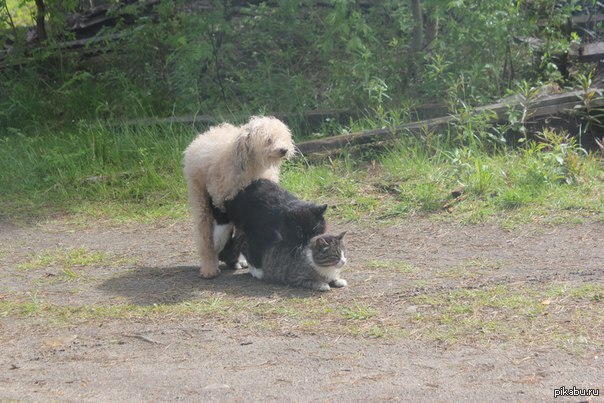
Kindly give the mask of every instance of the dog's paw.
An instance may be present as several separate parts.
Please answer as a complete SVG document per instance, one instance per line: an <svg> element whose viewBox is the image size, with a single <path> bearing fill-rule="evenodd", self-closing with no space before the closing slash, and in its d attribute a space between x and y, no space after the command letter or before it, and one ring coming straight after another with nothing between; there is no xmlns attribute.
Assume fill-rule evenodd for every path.
<svg viewBox="0 0 604 403"><path fill-rule="evenodd" d="M342 288L347 286L347 281L344 279L336 279L338 280L334 280L331 284L335 287L338 288Z"/></svg>
<svg viewBox="0 0 604 403"><path fill-rule="evenodd" d="M217 268L216 268L213 270L204 270L204 268L201 268L200 271L200 277L201 277L205 279L211 279L216 277L220 274L220 270Z"/></svg>

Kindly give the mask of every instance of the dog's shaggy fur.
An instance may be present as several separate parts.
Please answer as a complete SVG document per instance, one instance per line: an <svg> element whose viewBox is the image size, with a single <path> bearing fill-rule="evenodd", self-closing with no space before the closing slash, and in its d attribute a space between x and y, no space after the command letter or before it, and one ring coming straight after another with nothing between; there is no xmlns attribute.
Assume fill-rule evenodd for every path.
<svg viewBox="0 0 604 403"><path fill-rule="evenodd" d="M277 184L269 180L261 179L252 182L232 199L225 202L226 214L236 227L237 231L236 237L232 239L221 253L222 260L233 266L240 252L244 255L251 268L261 268L264 254L268 248L277 243L287 250L294 250L308 244L311 238L324 233L326 229L324 214L327 208L326 204L320 205L310 202L300 200Z"/></svg>
<svg viewBox="0 0 604 403"><path fill-rule="evenodd" d="M284 123L274 117L252 117L248 123L239 127L227 123L211 128L206 132L197 136L184 152L184 173L188 186L189 201L194 220L197 247L201 260L200 276L211 279L219 274L217 254L231 237L232 223L222 223L218 225L213 217L213 209L223 211L225 201L233 198L253 180L263 178L278 183L281 163L293 155L294 149L290 131Z"/></svg>

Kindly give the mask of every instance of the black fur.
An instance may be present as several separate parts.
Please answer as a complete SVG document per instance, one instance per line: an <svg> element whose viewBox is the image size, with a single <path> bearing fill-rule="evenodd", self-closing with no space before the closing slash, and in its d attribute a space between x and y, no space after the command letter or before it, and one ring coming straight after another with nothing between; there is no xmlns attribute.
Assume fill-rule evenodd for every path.
<svg viewBox="0 0 604 403"><path fill-rule="evenodd" d="M231 221L230 220L226 212L222 210L215 206L211 198L210 199L210 203L212 210L212 214L217 224L222 225L227 224Z"/></svg>
<svg viewBox="0 0 604 403"><path fill-rule="evenodd" d="M270 180L260 179L253 182L237 194L235 198L225 202L226 214L237 228L237 232L243 232L245 239L233 238L222 253L223 257L237 255L237 249L241 250L251 264L256 267L261 267L263 255L267 248L273 244L279 242L285 247L293 249L307 244L311 238L324 233L326 229L324 215L327 205L317 205L311 202L301 201L289 192ZM227 248L236 248L234 251Z"/></svg>
<svg viewBox="0 0 604 403"><path fill-rule="evenodd" d="M223 249L218 256L220 261L224 262L229 268L236 268L236 264L239 262L239 258L242 253L245 257L249 256L247 239L245 235L242 231L236 229L233 236L229 240Z"/></svg>

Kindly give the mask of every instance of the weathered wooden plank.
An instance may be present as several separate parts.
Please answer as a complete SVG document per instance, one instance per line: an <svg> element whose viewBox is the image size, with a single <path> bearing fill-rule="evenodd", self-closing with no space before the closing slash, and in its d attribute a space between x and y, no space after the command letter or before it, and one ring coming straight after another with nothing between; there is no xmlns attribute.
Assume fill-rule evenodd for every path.
<svg viewBox="0 0 604 403"><path fill-rule="evenodd" d="M452 116L445 116L443 117L415 122L398 126L394 128L387 128L341 135L303 142L297 144L298 150L303 154L309 154L323 152L343 148L347 146L356 146L380 141L391 140L404 133L419 134L432 130L442 129L446 128L453 118Z"/></svg>
<svg viewBox="0 0 604 403"><path fill-rule="evenodd" d="M310 154L331 151L349 146L354 146L392 139L404 133L419 134L444 129L454 120L454 116L444 116L444 117L415 122L398 126L392 129L381 129L336 136L302 142L296 145L302 154ZM582 98L584 92L580 90L546 96L539 98L528 104L528 111L527 115L531 121L542 119L549 116L570 112L584 106ZM492 118L492 123L503 122L507 120L507 112L512 108L518 109L523 107L520 99L513 100L475 108L476 113L493 112L496 117ZM594 99L590 105L594 107L604 107L604 99Z"/></svg>
<svg viewBox="0 0 604 403"><path fill-rule="evenodd" d="M601 21L604 21L604 14L600 13L596 14L586 14L576 15L572 17L571 16L571 20L572 24L580 24L593 23Z"/></svg>
<svg viewBox="0 0 604 403"><path fill-rule="evenodd" d="M595 42L593 43L589 43L583 44L579 46L571 46L569 49L569 55L577 58L581 62L592 62L599 61L604 59L604 42Z"/></svg>

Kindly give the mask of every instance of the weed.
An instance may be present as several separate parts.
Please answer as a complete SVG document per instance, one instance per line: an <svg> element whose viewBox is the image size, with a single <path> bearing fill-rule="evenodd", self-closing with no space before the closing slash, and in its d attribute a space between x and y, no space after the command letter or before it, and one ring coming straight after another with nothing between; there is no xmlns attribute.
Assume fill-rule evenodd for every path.
<svg viewBox="0 0 604 403"><path fill-rule="evenodd" d="M69 267L64 267L61 271L63 274L67 279L67 281L72 281L76 280L81 277L81 274L77 272L73 269Z"/></svg>
<svg viewBox="0 0 604 403"><path fill-rule="evenodd" d="M467 180L469 189L473 191L476 195L485 195L492 186L492 182L494 175L491 168L479 158L476 158L474 162L474 166Z"/></svg>
<svg viewBox="0 0 604 403"><path fill-rule="evenodd" d="M518 189L504 189L499 195L498 202L501 207L506 210L510 210L520 208L521 206L525 206L530 202L531 198L527 194L523 192Z"/></svg>
<svg viewBox="0 0 604 403"><path fill-rule="evenodd" d="M575 329L587 320L593 322L590 329L602 322L599 312L601 305L602 287L591 284L578 286L563 284L556 284L547 289L524 286L519 289L509 286L499 286L476 289L466 289L416 296L411 302L425 307L422 318L425 333L442 341L453 342L460 340L477 339L487 341L491 338L512 340L516 342L520 340L526 343L540 342L555 343L561 340L576 340ZM600 335L590 330L582 334L584 345L598 345L601 341ZM571 306L580 305L582 310L580 315L566 309L567 302Z"/></svg>
<svg viewBox="0 0 604 403"><path fill-rule="evenodd" d="M455 134L455 141L459 144L465 145L473 149L480 147L489 148L494 148L505 143L505 139L500 136L496 136L491 130L493 123L496 119L496 114L492 111L486 110L479 112L472 107L460 101L458 102L462 104L453 111L454 117L451 126Z"/></svg>
<svg viewBox="0 0 604 403"><path fill-rule="evenodd" d="M357 320L366 320L375 316L377 313L375 310L368 306L361 303L357 303L355 302L353 306L347 306L342 308L342 315L344 319L356 321Z"/></svg>
<svg viewBox="0 0 604 403"><path fill-rule="evenodd" d="M575 75L573 78L576 83L582 91L580 96L582 103L581 107L576 110L584 123L584 127L581 128L582 132L590 133L594 127L602 127L604 116L604 108L595 106L597 101L602 101L603 98L601 90L592 87L592 81L593 71L588 71L590 72Z"/></svg>
<svg viewBox="0 0 604 403"><path fill-rule="evenodd" d="M374 260L366 263L366 267L370 269L383 270L409 274L417 272L417 268L414 267L408 263L400 261L386 260Z"/></svg>
<svg viewBox="0 0 604 403"><path fill-rule="evenodd" d="M92 266L122 264L128 260L112 257L105 253L101 252L93 252L83 248L77 248L75 249L62 249L50 250L40 254L32 258L28 261L17 265L17 270L38 270L50 267L59 267L64 275L71 280L79 278L82 275L78 273L73 268L82 267L90 267Z"/></svg>
<svg viewBox="0 0 604 403"><path fill-rule="evenodd" d="M5 258L3 257L9 256L12 252L11 250L1 249L0 250L0 259Z"/></svg>

